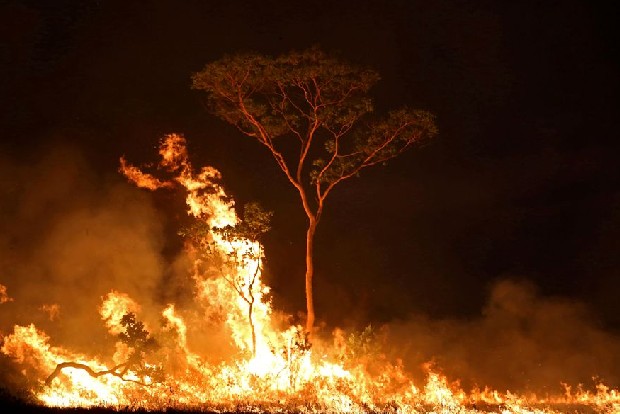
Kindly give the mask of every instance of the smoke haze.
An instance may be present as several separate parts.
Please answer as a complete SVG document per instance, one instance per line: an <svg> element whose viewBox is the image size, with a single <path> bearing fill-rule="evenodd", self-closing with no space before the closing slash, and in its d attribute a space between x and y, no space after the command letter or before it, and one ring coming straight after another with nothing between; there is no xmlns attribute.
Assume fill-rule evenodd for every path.
<svg viewBox="0 0 620 414"><path fill-rule="evenodd" d="M69 147L56 148L30 164L18 164L4 160L0 163L0 210L4 219L0 222L0 284L5 285L12 302L3 304L0 314L0 330L4 333L11 331L14 324L35 324L50 334L54 342L75 346L80 350L99 350L108 346L105 340L107 336L98 312L102 297L113 289L127 293L147 309L152 306L164 269L160 253L162 248L162 220L147 195L133 189L119 178L102 179L93 173L80 153Z"/></svg>
<svg viewBox="0 0 620 414"><path fill-rule="evenodd" d="M102 297L112 290L126 293L142 306L141 318L154 326L165 302L179 301L191 326L203 326L202 314L174 293L193 289L186 284L189 264L183 254L167 261L163 255L165 219L156 207L150 194L132 187L119 176L102 179L94 174L81 154L71 147L62 147L40 157L31 164L0 160L0 284L6 287L0 307L0 334L9 334L15 324L26 325L33 323L49 335L52 343L80 351L109 355L115 341L107 332L98 312ZM488 385L492 388L556 393L561 391L561 383L593 385L592 374L611 386L620 385L620 339L601 329L583 304L564 299L543 297L532 284L520 279L504 279L493 285L486 305L478 318L466 320L429 318L421 315L387 325L383 331L390 360L401 359L408 370L423 379L425 362L433 361L435 367L452 379L460 378L465 388ZM191 348L200 353L215 355L229 346L229 335L224 332L198 330L189 335Z"/></svg>
<svg viewBox="0 0 620 414"><path fill-rule="evenodd" d="M506 390L562 393L561 383L591 387L600 379L608 386L617 386L620 382L620 338L601 329L584 305L562 298L549 298L541 296L533 285L521 279L505 279L498 282L492 287L488 301L480 317L473 320L432 320L423 316L414 317L410 321L390 324L387 336L395 358L402 358L406 366L422 376L420 368L425 361L433 361L434 366L451 378L461 378L463 387L490 386L502 391Z"/></svg>

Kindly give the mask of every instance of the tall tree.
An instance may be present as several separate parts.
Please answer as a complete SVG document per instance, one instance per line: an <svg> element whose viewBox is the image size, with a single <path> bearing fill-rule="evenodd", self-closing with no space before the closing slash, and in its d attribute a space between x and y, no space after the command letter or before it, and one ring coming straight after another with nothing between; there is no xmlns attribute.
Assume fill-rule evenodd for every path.
<svg viewBox="0 0 620 414"><path fill-rule="evenodd" d="M307 218L305 287L307 312L306 329L310 334L315 320L313 293L313 248L316 231L322 215L327 197L338 184L357 175L366 167L382 164L437 133L433 115L426 111L406 108L393 111L381 118L369 116L374 109L368 91L380 78L374 70L355 66L327 54L315 47L301 52L291 52L275 58L258 54L239 54L225 57L210 63L192 76L192 88L207 92L209 107L213 114L233 125L244 134L255 139L266 147L299 195Z"/></svg>

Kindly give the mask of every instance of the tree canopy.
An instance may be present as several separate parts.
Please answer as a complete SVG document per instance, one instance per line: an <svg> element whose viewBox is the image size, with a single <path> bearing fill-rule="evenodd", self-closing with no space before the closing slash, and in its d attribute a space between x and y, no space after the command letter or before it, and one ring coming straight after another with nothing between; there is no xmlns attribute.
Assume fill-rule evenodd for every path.
<svg viewBox="0 0 620 414"><path fill-rule="evenodd" d="M382 117L372 117L373 104L368 92L380 78L375 70L349 64L314 47L300 52L294 51L274 58L254 53L230 55L210 63L192 76L192 87L206 92L210 112L233 125L244 135L254 138L268 149L278 165L298 192L308 220L306 251L306 293L307 315L306 327L309 332L314 324L314 308L312 296L313 256L314 235L328 195L340 183L359 174L363 168L387 162L413 146L433 137L437 132L433 115L427 111L408 108L395 110Z"/></svg>

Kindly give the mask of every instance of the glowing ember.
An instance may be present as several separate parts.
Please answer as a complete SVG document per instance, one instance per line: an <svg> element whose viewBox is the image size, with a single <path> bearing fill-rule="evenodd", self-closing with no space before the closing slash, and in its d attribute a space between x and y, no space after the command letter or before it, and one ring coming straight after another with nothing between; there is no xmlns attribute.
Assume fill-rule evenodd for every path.
<svg viewBox="0 0 620 414"><path fill-rule="evenodd" d="M60 305L58 304L43 304L39 309L47 315L50 321L54 321L58 319L60 315Z"/></svg>
<svg viewBox="0 0 620 414"><path fill-rule="evenodd" d="M218 183L220 172L207 166L196 173L190 164L183 136L171 134L162 141L159 152L162 158L160 167L175 175L172 180L162 181L121 159L121 172L137 186L151 190L179 185L186 189L188 210L198 225L187 238L187 256L193 260L194 302L192 307L169 303L159 311L159 324L141 322L142 307L124 292L111 291L103 298L99 310L103 323L116 341L108 356L83 355L51 344L48 336L33 325L19 326L3 338L1 352L18 364L32 385L32 393L42 404L61 407L102 406L154 409L195 407L215 410L277 412L287 411L303 412L476 413L480 412L511 413L555 413L587 407L591 412L620 413L620 393L601 384L594 391L566 388L564 395L551 396L519 395L487 389L468 392L433 369L427 368L427 383L417 386L399 363L371 356L363 333L356 336L337 329L330 341L316 337L310 347L300 326L290 326L271 308L269 289L262 280L263 249L259 242L230 231L242 222L235 212L234 204ZM228 352L223 356L211 355L200 347L209 341L218 341ZM58 316L58 308L47 304L42 309L53 319ZM11 301L4 286L0 285L0 303ZM208 341L192 338L211 336Z"/></svg>
<svg viewBox="0 0 620 414"><path fill-rule="evenodd" d="M13 298L12 298L8 295L6 286L0 284L0 304L1 304L13 301Z"/></svg>

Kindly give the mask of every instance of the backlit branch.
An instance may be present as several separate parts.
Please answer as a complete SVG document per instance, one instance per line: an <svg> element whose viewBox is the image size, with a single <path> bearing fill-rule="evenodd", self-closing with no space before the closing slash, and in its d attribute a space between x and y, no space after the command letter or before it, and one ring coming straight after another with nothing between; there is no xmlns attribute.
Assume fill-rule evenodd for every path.
<svg viewBox="0 0 620 414"><path fill-rule="evenodd" d="M391 113L386 119L362 125L361 120L373 110L372 101L366 94L380 78L375 71L350 65L324 53L316 47L302 52L292 52L275 58L254 54L230 56L208 64L203 70L193 75L193 88L205 91L210 98L212 113L234 125L246 135L254 138L269 149L277 164L298 193L308 221L306 236L306 277L307 333L311 330L314 320L312 292L313 262L313 245L316 229L325 205L325 200L336 185L360 173L363 168L382 163L397 156L417 142L437 134L434 119L429 113L405 109ZM293 160L287 144L276 146L275 140L292 139L299 145L296 149L297 158ZM239 81L231 85L228 77L238 77ZM230 94L237 94L234 103L229 100Z"/></svg>
<svg viewBox="0 0 620 414"><path fill-rule="evenodd" d="M128 369L127 363L120 364L108 370L99 371L95 371L87 365L75 362L64 362L58 364L53 372L46 378L45 383L46 386L50 386L54 379L61 373L63 369L68 368L80 369L86 371L91 377L96 378L106 375L111 375L117 377L126 382L132 382L143 386L147 386L151 385L141 381L128 378L125 377ZM122 368L120 372L118 370Z"/></svg>

